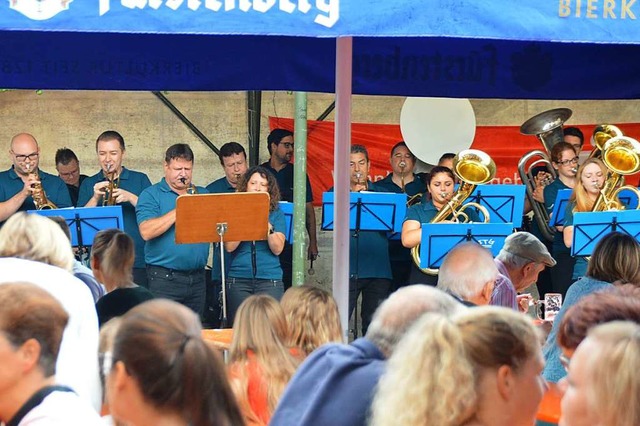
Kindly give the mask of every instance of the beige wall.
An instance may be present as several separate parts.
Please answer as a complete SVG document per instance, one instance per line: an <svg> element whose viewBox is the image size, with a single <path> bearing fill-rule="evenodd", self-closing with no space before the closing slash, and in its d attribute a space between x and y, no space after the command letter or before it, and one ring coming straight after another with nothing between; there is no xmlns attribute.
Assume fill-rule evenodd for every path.
<svg viewBox="0 0 640 426"><path fill-rule="evenodd" d="M150 92L48 91L41 92L13 90L0 93L0 116L2 120L0 131L0 149L8 149L10 137L19 132L31 132L39 141L42 151L41 165L44 170L55 173L53 160L56 149L63 146L71 148L79 155L84 174L93 174L98 170L94 145L96 137L104 130L113 129L124 135L127 146L125 165L129 168L146 172L154 183L162 177L162 160L165 149L176 141L189 143L197 156L193 179L197 184L204 185L221 176L222 172L216 156ZM640 122L640 101L539 101L517 100L472 100L478 125L519 125L532 115L550 108L569 107L575 112L569 124ZM236 140L246 146L247 136L246 92L170 92L165 95L218 147L226 142ZM404 97L353 96L353 122L386 123L398 123ZM263 92L262 105L261 162L267 158L265 145L269 116L294 117L294 95L288 92ZM331 232L319 232L320 258L314 266L317 273L312 277L312 281L330 286L331 252ZM333 95L309 93L308 98L308 117L315 120L333 101ZM10 164L8 156L0 156L0 168L5 170ZM333 112L326 120L334 120Z"/></svg>

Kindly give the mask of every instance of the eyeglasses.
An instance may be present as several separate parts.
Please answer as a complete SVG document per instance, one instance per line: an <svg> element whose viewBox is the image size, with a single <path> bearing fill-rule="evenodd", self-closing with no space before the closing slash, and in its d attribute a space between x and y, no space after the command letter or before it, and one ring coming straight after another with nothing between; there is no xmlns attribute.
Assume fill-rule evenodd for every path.
<svg viewBox="0 0 640 426"><path fill-rule="evenodd" d="M557 161L556 164L559 164L565 166L571 164L577 164L579 160L579 157L574 157L574 158L561 161Z"/></svg>
<svg viewBox="0 0 640 426"><path fill-rule="evenodd" d="M287 149L295 148L294 147L294 143L290 143L286 142L288 143L282 143L283 146Z"/></svg>
<svg viewBox="0 0 640 426"><path fill-rule="evenodd" d="M26 155L19 155L14 153L14 155L17 161L19 162L23 162L27 160L32 161L36 160L39 156L39 153L35 152L37 153L33 153Z"/></svg>
<svg viewBox="0 0 640 426"><path fill-rule="evenodd" d="M563 354L560 354L559 357L560 362L566 372L570 371L569 370L570 358Z"/></svg>

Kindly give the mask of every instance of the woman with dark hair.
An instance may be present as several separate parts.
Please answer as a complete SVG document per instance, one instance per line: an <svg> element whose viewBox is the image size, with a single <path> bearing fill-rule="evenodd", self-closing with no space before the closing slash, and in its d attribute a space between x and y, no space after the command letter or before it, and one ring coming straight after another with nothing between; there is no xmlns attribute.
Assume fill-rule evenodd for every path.
<svg viewBox="0 0 640 426"><path fill-rule="evenodd" d="M252 294L268 294L278 300L282 297L284 291L283 274L278 257L285 245L285 217L279 207L280 195L276 179L268 170L259 166L250 168L241 179L237 188L237 192L267 192L270 197L267 239L262 241L224 242L226 251L231 253L231 257L227 280L228 316L232 323L236 311L242 302Z"/></svg>
<svg viewBox="0 0 640 426"><path fill-rule="evenodd" d="M552 329L547 339L544 350L546 363L544 373L545 378L552 382L556 382L566 375L560 359L562 353L557 341L560 326L567 311L585 296L600 290L610 288L615 284L640 283L640 244L631 236L617 232L612 232L601 239L597 244L588 265L587 273L584 277L572 284L568 290L563 304L554 321Z"/></svg>
<svg viewBox="0 0 640 426"><path fill-rule="evenodd" d="M232 394L221 358L201 337L201 324L196 314L188 308L175 302L163 299L146 302L132 309L123 316L114 340L112 352L105 354L105 368L107 375L107 397L113 418L131 426L146 426L165 424L191 426L234 426L243 424L242 417Z"/></svg>
<svg viewBox="0 0 640 426"><path fill-rule="evenodd" d="M96 306L100 327L112 318L122 315L135 306L154 297L150 291L143 287L138 286L133 282L134 248L134 241L130 236L117 229L101 230L95 235L91 253L91 265L94 275L105 287L108 293L97 301Z"/></svg>
<svg viewBox="0 0 640 426"><path fill-rule="evenodd" d="M266 426L288 382L295 371L297 364L286 345L288 329L284 313L277 301L268 295L254 295L246 299L239 308L233 326L233 338L230 350L230 363L228 369L231 386L247 424Z"/></svg>
<svg viewBox="0 0 640 426"><path fill-rule="evenodd" d="M406 216L403 224L401 236L402 244L408 248L412 248L421 243L422 231L422 224L430 223L435 216L450 202L454 194L455 176L453 172L450 168L442 166L435 166L427 177L427 191L430 195L430 200L419 203L412 206L407 210ZM425 274L413 263L409 281L410 284L425 284L436 285L437 277ZM475 211L468 209L464 211L469 215L469 219L474 222L479 221L479 218ZM450 214L444 219L448 221L453 220L453 214Z"/></svg>

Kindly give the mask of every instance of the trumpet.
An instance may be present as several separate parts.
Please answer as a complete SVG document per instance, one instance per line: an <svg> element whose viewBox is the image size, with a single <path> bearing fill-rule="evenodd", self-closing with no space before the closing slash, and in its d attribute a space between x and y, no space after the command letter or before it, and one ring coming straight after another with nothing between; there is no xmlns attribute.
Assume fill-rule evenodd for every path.
<svg viewBox="0 0 640 426"><path fill-rule="evenodd" d="M363 176L361 172L356 172L354 176L356 179L356 184L362 185L363 184L361 180ZM364 182L364 190L366 191L368 188L368 184L366 180Z"/></svg>
<svg viewBox="0 0 640 426"><path fill-rule="evenodd" d="M104 193L102 206L113 206L117 204L115 196L114 191L119 188L120 175L116 176L116 171L111 172L112 164L107 164L107 175L108 183L107 187L103 188Z"/></svg>
<svg viewBox="0 0 640 426"><path fill-rule="evenodd" d="M445 221L451 214L454 222L465 223L470 221L469 215L464 211L469 208L476 208L482 213L485 223L488 223L490 218L488 210L483 206L474 202L464 203L466 199L470 196L476 186L484 184L492 180L496 172L496 167L494 161L485 153L481 151L472 149L468 149L461 152L453 159L453 171L455 175L461 182L457 190L451 199L438 213L429 223L439 223ZM425 268L420 268L420 243L411 249L411 255L415 265L424 273L430 275L436 275L439 269ZM450 193L444 191L440 192L441 197L446 199Z"/></svg>
<svg viewBox="0 0 640 426"><path fill-rule="evenodd" d="M37 210L44 210L57 209L57 206L52 202L48 200L46 193L44 189L40 180L39 173L30 171L30 164L26 164L25 167L29 175L33 175L37 177L38 181L31 185L32 190L32 197L35 206Z"/></svg>
<svg viewBox="0 0 640 426"><path fill-rule="evenodd" d="M403 160L401 160L398 165L401 169L401 188L402 192L406 192L405 178L405 174L404 170L406 166L406 162Z"/></svg>

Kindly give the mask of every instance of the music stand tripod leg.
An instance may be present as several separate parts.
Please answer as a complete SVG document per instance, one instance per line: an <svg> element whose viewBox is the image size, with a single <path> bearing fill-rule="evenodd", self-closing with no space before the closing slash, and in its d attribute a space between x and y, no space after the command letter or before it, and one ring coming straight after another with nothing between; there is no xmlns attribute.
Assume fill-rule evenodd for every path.
<svg viewBox="0 0 640 426"><path fill-rule="evenodd" d="M226 288L226 278L224 250L224 235L227 230L227 223L218 223L216 227L216 231L220 237L220 252L221 270L222 292L222 315L221 328L227 328L227 311Z"/></svg>

